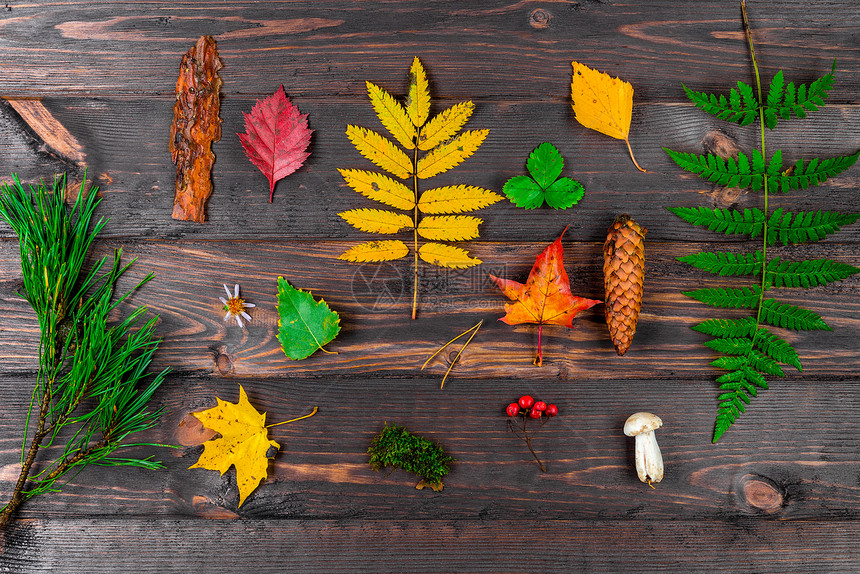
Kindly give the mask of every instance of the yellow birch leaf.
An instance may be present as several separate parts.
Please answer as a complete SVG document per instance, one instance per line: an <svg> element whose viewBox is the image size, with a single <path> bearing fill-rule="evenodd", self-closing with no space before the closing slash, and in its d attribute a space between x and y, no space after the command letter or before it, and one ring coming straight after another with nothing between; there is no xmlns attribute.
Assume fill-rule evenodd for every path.
<svg viewBox="0 0 860 574"><path fill-rule="evenodd" d="M462 185L455 185L430 189L423 193L418 203L418 208L422 213L429 214L459 213L479 209L495 203L501 200L502 196L489 190L474 186Z"/></svg>
<svg viewBox="0 0 860 574"><path fill-rule="evenodd" d="M230 403L217 398L217 407L192 414L206 427L222 435L204 443L204 450L197 462L189 468L201 468L218 471L223 475L231 466L235 466L239 493L239 507L266 477L269 461L266 454L270 447L280 448L279 443L268 439L268 430L265 423L266 413L260 413L249 403L246 393L240 384L239 403Z"/></svg>
<svg viewBox="0 0 860 574"><path fill-rule="evenodd" d="M417 177L423 179L431 177L455 167L474 153L482 143L489 132L486 128L482 130L472 130L464 132L455 138L435 148L419 160L417 166Z"/></svg>
<svg viewBox="0 0 860 574"><path fill-rule="evenodd" d="M400 178L410 177L413 173L412 160L392 142L374 131L352 125L348 125L346 133L350 140L361 154L381 168Z"/></svg>
<svg viewBox="0 0 860 574"><path fill-rule="evenodd" d="M355 169L338 169L348 185L357 192L371 199L401 210L409 210L415 208L414 192L401 183L383 174Z"/></svg>
<svg viewBox="0 0 860 574"><path fill-rule="evenodd" d="M416 131L404 107L382 88L368 81L366 83L369 97L376 113L384 127L391 133L404 148L411 149L415 148Z"/></svg>
<svg viewBox="0 0 860 574"><path fill-rule="evenodd" d="M417 231L420 236L426 239L448 241L456 241L472 239L478 237L478 225L484 221L479 218L471 216L429 216L423 218L418 225Z"/></svg>
<svg viewBox="0 0 860 574"><path fill-rule="evenodd" d="M577 121L585 127L626 142L632 160L640 171L646 171L637 164L628 140L632 115L633 95L633 88L631 84L602 72L590 68L574 60L571 87L571 96Z"/></svg>
<svg viewBox="0 0 860 574"><path fill-rule="evenodd" d="M409 249L405 243L399 240L385 240L369 242L357 245L351 248L338 257L338 259L354 262L377 262L395 260L404 257L409 254Z"/></svg>
<svg viewBox="0 0 860 574"><path fill-rule="evenodd" d="M470 101L456 104L438 114L426 124L420 132L418 139L418 146L420 150L429 150L455 135L465 124L471 116L474 109L474 104Z"/></svg>
<svg viewBox="0 0 860 574"><path fill-rule="evenodd" d="M419 255L421 259L430 264L442 267L453 268L464 268L473 266L482 263L481 259L474 258L469 256L468 252L461 248L439 243L425 243L419 250Z"/></svg>
<svg viewBox="0 0 860 574"><path fill-rule="evenodd" d="M420 127L426 122L429 115L430 103L429 85L424 68L417 56L415 56L410 69L409 79L409 90L406 111L414 126Z"/></svg>
<svg viewBox="0 0 860 574"><path fill-rule="evenodd" d="M346 211L338 214L351 225L363 231L372 233L389 234L394 234L405 228L413 228L413 223L412 218L404 214L384 210L363 208Z"/></svg>

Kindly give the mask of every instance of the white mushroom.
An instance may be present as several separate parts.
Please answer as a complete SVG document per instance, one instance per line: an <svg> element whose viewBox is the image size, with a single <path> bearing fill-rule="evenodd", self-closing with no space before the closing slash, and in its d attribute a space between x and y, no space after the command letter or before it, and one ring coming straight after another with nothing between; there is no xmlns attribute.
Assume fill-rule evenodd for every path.
<svg viewBox="0 0 860 574"><path fill-rule="evenodd" d="M635 437L635 460L636 470L640 481L646 482L650 485L661 482L664 472L664 467L661 452L656 439L654 431L663 424L661 419L652 413L644 412L633 413L626 421L623 430L625 435Z"/></svg>

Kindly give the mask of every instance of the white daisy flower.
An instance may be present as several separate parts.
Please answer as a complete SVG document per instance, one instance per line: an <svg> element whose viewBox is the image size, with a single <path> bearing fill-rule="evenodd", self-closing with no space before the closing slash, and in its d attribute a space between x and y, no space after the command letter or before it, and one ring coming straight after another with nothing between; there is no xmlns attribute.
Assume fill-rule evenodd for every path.
<svg viewBox="0 0 860 574"><path fill-rule="evenodd" d="M240 328L244 327L241 319L243 316L246 320L251 321L251 317L245 312L245 309L257 306L250 303L246 303L245 300L239 297L239 292L240 288L239 283L235 285L234 293L231 293L228 287L224 284L224 288L228 297L226 300L224 297L218 297L224 306L223 308L226 312L223 321L227 321L234 316Z"/></svg>

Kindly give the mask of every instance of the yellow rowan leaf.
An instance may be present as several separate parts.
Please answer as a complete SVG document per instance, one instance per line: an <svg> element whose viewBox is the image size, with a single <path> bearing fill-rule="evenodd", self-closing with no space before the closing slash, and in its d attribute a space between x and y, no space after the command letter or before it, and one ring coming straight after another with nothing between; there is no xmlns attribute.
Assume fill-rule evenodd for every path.
<svg viewBox="0 0 860 574"><path fill-rule="evenodd" d="M268 430L265 423L266 413L259 413L249 402L245 392L240 384L239 403L230 403L217 398L217 407L192 414L206 427L219 433L220 437L205 442L203 452L197 462L189 468L201 468L218 471L223 475L231 466L235 466L240 499L239 507L266 477L269 461L266 454L270 447L280 448L279 443L268 439Z"/></svg>
<svg viewBox="0 0 860 574"><path fill-rule="evenodd" d="M430 103L429 85L424 68L417 56L413 60L410 70L409 94L407 104L407 113L414 126L420 127L426 122L429 115Z"/></svg>
<svg viewBox="0 0 860 574"><path fill-rule="evenodd" d="M429 189L422 194L417 207L422 213L431 214L458 213L479 209L495 203L501 200L502 196L489 190L474 186L462 185L456 185Z"/></svg>
<svg viewBox="0 0 860 574"><path fill-rule="evenodd" d="M363 231L374 233L387 234L394 234L405 228L413 228L413 223L412 218L404 214L384 210L363 208L346 211L338 214L351 225Z"/></svg>
<svg viewBox="0 0 860 574"><path fill-rule="evenodd" d="M455 167L474 153L482 143L489 132L486 128L482 130L472 130L464 132L455 138L435 148L419 160L417 166L417 177L423 179L431 177Z"/></svg>
<svg viewBox="0 0 860 574"><path fill-rule="evenodd" d="M482 219L471 216L429 216L423 218L420 222L417 229L418 234L425 239L447 241L458 241L472 239L478 237L478 225L482 223Z"/></svg>
<svg viewBox="0 0 860 574"><path fill-rule="evenodd" d="M404 257L409 254L409 249L405 243L399 240L383 240L364 243L354 246L338 257L338 259L354 262L377 262L395 260Z"/></svg>
<svg viewBox="0 0 860 574"><path fill-rule="evenodd" d="M481 259L474 258L469 256L468 252L461 248L439 243L425 243L419 250L419 255L421 259L430 264L442 267L453 268L464 268L473 266L482 263Z"/></svg>
<svg viewBox="0 0 860 574"><path fill-rule="evenodd" d="M645 170L639 166L634 157L628 139L632 115L633 95L633 88L631 84L618 78L613 78L607 74L590 68L574 60L571 87L571 96L577 121L585 127L626 142L631 158L638 169L644 172Z"/></svg>
<svg viewBox="0 0 860 574"><path fill-rule="evenodd" d="M371 199L401 210L409 210L415 207L414 192L401 183L383 174L355 169L338 169L348 185L357 192Z"/></svg>
<svg viewBox="0 0 860 574"><path fill-rule="evenodd" d="M456 104L438 114L425 125L421 130L418 137L418 146L420 150L429 150L455 135L465 124L471 116L474 109L474 104L470 101Z"/></svg>
<svg viewBox="0 0 860 574"><path fill-rule="evenodd" d="M413 175L413 169L412 162L407 155L392 142L383 136L371 130L348 124L346 134L359 152L365 157L381 168L400 178L406 178Z"/></svg>
<svg viewBox="0 0 860 574"><path fill-rule="evenodd" d="M379 86L367 81L366 84L369 97L376 113L384 127L391 133L404 148L415 149L416 130L407 114L406 109L387 92Z"/></svg>

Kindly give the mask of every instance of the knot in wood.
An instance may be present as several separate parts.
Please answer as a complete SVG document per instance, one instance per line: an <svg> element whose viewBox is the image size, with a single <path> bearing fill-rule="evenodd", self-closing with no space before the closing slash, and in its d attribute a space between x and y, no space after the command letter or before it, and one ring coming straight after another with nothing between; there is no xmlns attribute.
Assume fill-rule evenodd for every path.
<svg viewBox="0 0 860 574"><path fill-rule="evenodd" d="M215 362L218 369L221 374L225 374L231 371L233 367L233 362L229 355L225 353L218 352L215 357Z"/></svg>
<svg viewBox="0 0 860 574"><path fill-rule="evenodd" d="M756 511L768 514L772 514L781 510L785 504L785 497L782 489L776 483L765 477L757 475L746 475L741 482L740 494L749 506Z"/></svg>
<svg viewBox="0 0 860 574"><path fill-rule="evenodd" d="M549 12L540 8L538 8L531 11L529 15L529 24L532 28L539 29L545 29L549 27L552 16Z"/></svg>

